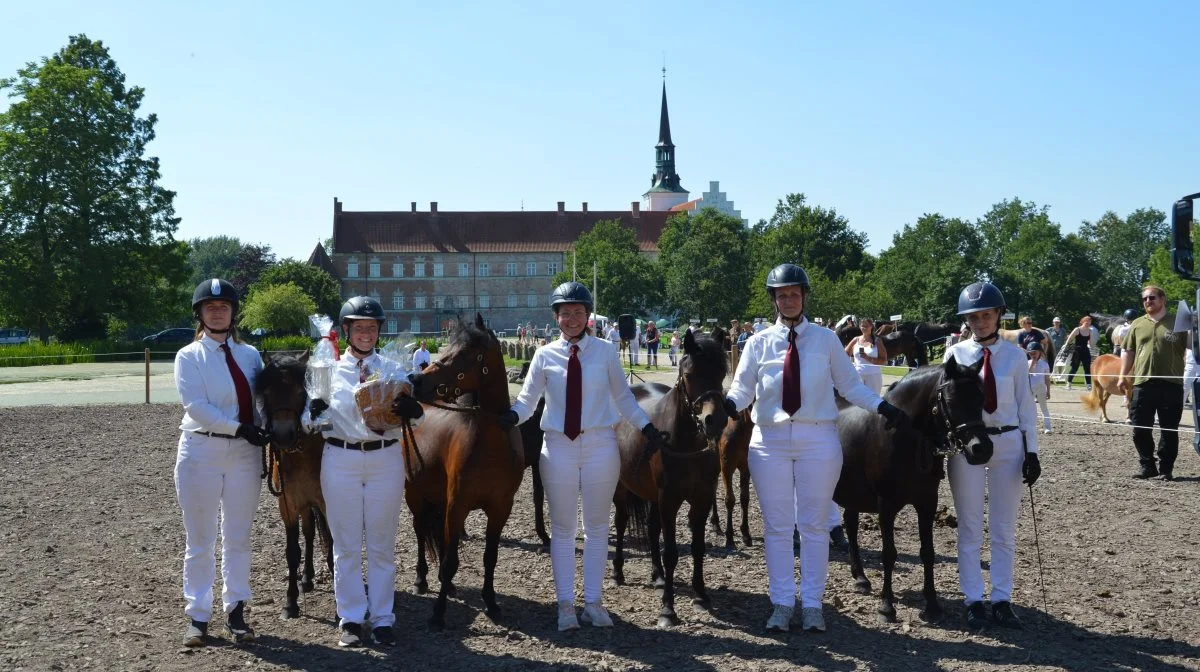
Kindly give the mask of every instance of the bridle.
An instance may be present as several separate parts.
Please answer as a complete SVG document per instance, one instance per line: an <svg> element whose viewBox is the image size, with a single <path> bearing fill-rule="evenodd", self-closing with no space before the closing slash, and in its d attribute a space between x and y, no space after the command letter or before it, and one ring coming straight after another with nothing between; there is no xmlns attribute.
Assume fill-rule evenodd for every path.
<svg viewBox="0 0 1200 672"><path fill-rule="evenodd" d="M282 468L278 470L278 487L272 475L274 466L282 461L282 454L296 454L302 452L301 442L297 440L291 447L282 448L272 439L262 450L262 478L267 479L268 491L277 498L283 494L285 485ZM293 415L299 433L308 433L301 422L301 412L289 407L285 407L268 413L264 407L262 414L265 418L265 428L273 437L273 419L276 412L289 412Z"/></svg>
<svg viewBox="0 0 1200 672"><path fill-rule="evenodd" d="M423 402L428 405L445 410L463 413L481 414L485 413L478 404L471 406L462 406L451 403L463 394L462 388L457 385L452 390L447 384L441 383L434 390L435 396L444 402L437 401ZM488 376L489 368L484 362L484 355L480 353L475 356L482 376ZM465 379L466 375L463 371L456 374L456 380L460 382Z"/></svg>
<svg viewBox="0 0 1200 672"><path fill-rule="evenodd" d="M944 372L939 379L939 383L936 389L936 403L931 412L940 426L939 441L935 441L934 456L939 457L949 457L959 453L966 453L968 442L962 437L985 427L983 419L954 424L953 418L946 393L947 388L962 383L973 383L972 379L958 379L946 380Z"/></svg>
<svg viewBox="0 0 1200 672"><path fill-rule="evenodd" d="M682 458L691 458L703 456L718 451L717 442L707 436L703 420L700 418L699 411L705 401L712 399L720 402L723 396L722 390L718 389L707 390L693 399L689 392L681 360L677 380L673 390L676 394L680 405L688 414L696 427L697 433L705 439L705 446L699 450L683 452L674 450L669 447L669 433L663 431L664 443L660 450L666 456Z"/></svg>

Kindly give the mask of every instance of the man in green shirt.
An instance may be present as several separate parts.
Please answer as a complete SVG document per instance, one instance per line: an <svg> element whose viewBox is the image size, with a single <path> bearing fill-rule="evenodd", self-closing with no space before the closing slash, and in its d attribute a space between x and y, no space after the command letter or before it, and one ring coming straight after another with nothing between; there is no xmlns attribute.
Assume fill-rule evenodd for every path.
<svg viewBox="0 0 1200 672"><path fill-rule="evenodd" d="M1133 477L1143 479L1158 477L1167 480L1173 479L1173 466L1178 452L1178 427L1183 408L1182 380L1185 350L1189 346L1190 332L1174 332L1175 316L1167 311L1165 292L1152 284L1141 291L1142 305L1147 313L1132 322L1124 338L1119 390L1127 394L1132 387L1129 409L1130 419L1133 425L1133 442L1139 456L1140 470ZM1156 414L1160 428L1156 466L1152 430Z"/></svg>

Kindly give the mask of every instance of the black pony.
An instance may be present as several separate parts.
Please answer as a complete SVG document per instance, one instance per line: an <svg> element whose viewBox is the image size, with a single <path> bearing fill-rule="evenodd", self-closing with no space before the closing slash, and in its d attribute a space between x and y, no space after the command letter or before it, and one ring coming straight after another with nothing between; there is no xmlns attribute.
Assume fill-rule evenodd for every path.
<svg viewBox="0 0 1200 672"><path fill-rule="evenodd" d="M858 542L858 513L878 513L883 545L884 584L878 613L889 622L896 620L892 578L897 553L894 541L895 517L904 506L912 504L917 512L924 577L923 594L927 603L921 617L936 621L942 614L933 581L933 521L937 507L939 483L944 475L942 456L963 451L969 464L984 464L991 458L993 447L982 420L983 392L979 375L981 362L968 366L959 365L952 356L944 365L916 369L891 386L885 398L914 419L911 431L886 431L882 417L854 406L841 409L837 424L844 462L833 500L845 509L844 521L849 543L849 559L857 593L870 594L870 584L863 571Z"/></svg>

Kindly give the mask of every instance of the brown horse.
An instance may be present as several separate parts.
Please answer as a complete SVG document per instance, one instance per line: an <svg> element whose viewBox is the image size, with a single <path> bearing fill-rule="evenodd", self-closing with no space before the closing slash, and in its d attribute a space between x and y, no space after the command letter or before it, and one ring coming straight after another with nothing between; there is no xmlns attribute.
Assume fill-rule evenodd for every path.
<svg viewBox="0 0 1200 672"><path fill-rule="evenodd" d="M412 378L415 398L425 404L425 420L414 429L405 449L407 480L405 494L418 538L418 565L414 593L428 591L426 547L430 545L439 563L440 590L429 624L434 631L443 629L446 601L459 565L459 544L469 512L480 508L487 517L484 557L485 578L481 594L489 618L497 619L502 611L495 601L494 578L501 532L509 517L524 471L524 453L517 429L505 429L499 420L510 404L507 379L500 343L478 314L474 324L463 322L437 360ZM473 393L478 405L467 407L453 404L457 397Z"/></svg>
<svg viewBox="0 0 1200 672"><path fill-rule="evenodd" d="M689 517L692 541L694 603L707 611L712 605L704 585L705 521L714 504L716 481L720 468L716 444L729 419L724 409L722 383L728 371L728 361L721 344L725 333L719 327L710 334L685 334L677 381L673 388L658 383L634 386L635 395L655 426L669 435L669 444L646 461L644 454L645 439L639 430L624 422L617 433L622 465L619 484L613 498L616 505L616 544L613 562L613 580L620 585L624 583L624 534L632 515L635 528L646 530L653 566L652 582L663 591L658 627L667 627L680 623L674 609L674 573L677 565L676 522L678 512L685 500L690 506ZM659 534L664 544L660 551Z"/></svg>
<svg viewBox="0 0 1200 672"><path fill-rule="evenodd" d="M299 358L289 355L280 355L272 358L263 353L265 367L255 381L256 392L263 398L266 427L271 434L271 443L264 450L269 459L269 490L277 497L280 514L285 527L288 574L287 598L283 611L283 618L295 618L299 616L298 594L313 591L314 567L314 533L318 530L325 550L325 562L331 578L333 574L332 542L325 514L325 506L320 483L320 473L324 441L320 434L306 432L299 421L307 400L304 384L307 353ZM304 533L303 576L298 576L301 554L299 536L301 525Z"/></svg>
<svg viewBox="0 0 1200 672"><path fill-rule="evenodd" d="M740 499L742 518L740 529L744 545L748 547L753 545L748 519L750 480L748 466L748 449L754 425L750 418L750 407L740 412L736 417L730 418L721 436L719 444L721 472L725 495L726 529L722 531L716 503L714 505L710 522L716 534L724 534L726 541L725 549L731 551L735 549L733 529L733 510ZM733 486L733 476L736 471L740 476L740 498L734 497Z"/></svg>
<svg viewBox="0 0 1200 672"><path fill-rule="evenodd" d="M544 546L548 546L550 542L550 537L546 529L544 511L544 488L540 473L540 454L545 432L541 429L540 424L544 410L545 402L544 398L539 401L534 413L529 420L519 425L519 429L523 445L525 464L530 467L531 474L536 533Z"/></svg>
<svg viewBox="0 0 1200 672"><path fill-rule="evenodd" d="M1123 394L1118 389L1121 366L1121 358L1111 354L1103 354L1092 363L1092 391L1080 397L1080 401L1085 408L1091 411L1099 409L1104 423L1112 422L1107 415L1106 406L1109 397Z"/></svg>

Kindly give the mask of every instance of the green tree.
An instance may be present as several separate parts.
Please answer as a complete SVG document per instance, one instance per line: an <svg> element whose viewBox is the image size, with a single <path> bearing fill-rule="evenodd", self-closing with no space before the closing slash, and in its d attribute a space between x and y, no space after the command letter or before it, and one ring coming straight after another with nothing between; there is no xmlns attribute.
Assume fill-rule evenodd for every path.
<svg viewBox="0 0 1200 672"><path fill-rule="evenodd" d="M246 330L264 329L273 334L279 335L308 333L308 316L316 312L316 303L297 285L291 282L279 285L269 285L257 287L243 303L239 325Z"/></svg>
<svg viewBox="0 0 1200 672"><path fill-rule="evenodd" d="M1123 219L1110 210L1094 222L1084 222L1079 229L1082 238L1093 245L1095 258L1103 273L1102 283L1105 290L1099 298L1102 302L1093 309L1111 313L1121 312L1122 308L1135 301L1141 286L1148 276L1150 258L1157 248L1170 245L1170 228L1164 212L1153 208L1140 208Z"/></svg>
<svg viewBox="0 0 1200 672"><path fill-rule="evenodd" d="M242 293L243 298L247 297L251 286L258 282L261 275L269 268L275 264L275 256L268 245L245 244L236 257L228 280Z"/></svg>
<svg viewBox="0 0 1200 672"><path fill-rule="evenodd" d="M969 222L935 213L922 215L913 225L906 224L901 232L895 234L890 248L881 253L870 280L882 305L864 313L883 318L902 313L907 319L941 322L951 319L954 315L957 297L962 288L978 278L976 267L980 249L979 234Z"/></svg>
<svg viewBox="0 0 1200 672"><path fill-rule="evenodd" d="M649 259L641 253L635 231L614 220L598 220L591 230L582 234L574 245L575 261L580 280L590 286L592 263L596 263L598 287L591 287L598 312L611 316L624 313L646 314L659 303L661 293L660 282ZM568 269L557 274L553 280L553 285L572 280L572 272ZM546 287L547 296L554 287Z"/></svg>
<svg viewBox="0 0 1200 672"><path fill-rule="evenodd" d="M215 278L228 279L232 277L239 256L244 246L238 238L222 235L206 238L196 238L188 242L188 265L190 273L188 284L193 288L205 280Z"/></svg>
<svg viewBox="0 0 1200 672"><path fill-rule="evenodd" d="M336 279L323 269L289 258L266 269L260 276L258 282L251 286L251 292L260 288L272 285L294 284L313 300L319 312L328 315L336 316L342 303L340 295L340 286Z"/></svg>
<svg viewBox="0 0 1200 672"><path fill-rule="evenodd" d="M807 204L804 194L790 194L778 202L771 220L759 222L754 229L754 262L762 277L775 265L786 262L796 263L808 270L818 269L829 279L838 280L848 271L868 268L870 259L865 250L868 240L866 234L851 229L848 221L834 210Z"/></svg>
<svg viewBox="0 0 1200 672"><path fill-rule="evenodd" d="M53 332L63 339L104 336L107 317L112 315L131 323L150 323L178 305L180 287L186 279L185 248L172 238L179 221L173 210L174 193L160 186L159 159L145 155L148 144L155 138L156 115L139 116L145 90L126 86L125 77L102 43L77 34L56 54L21 68L13 78L0 80L0 88L14 101L0 116L0 312L34 329L44 342Z"/></svg>
<svg viewBox="0 0 1200 672"><path fill-rule="evenodd" d="M690 217L684 212L669 220L660 237L658 265L663 282L666 304L674 311L680 311L684 316L717 317L723 321L740 316L745 309L750 272L747 230L739 219L721 213L712 208L704 208L699 214Z"/></svg>
<svg viewBox="0 0 1200 672"><path fill-rule="evenodd" d="M1178 276L1172 268L1169 249L1165 245L1155 250L1151 255L1148 265L1148 284L1153 284L1163 288L1167 297L1169 307L1173 310L1180 299L1187 300L1190 306L1195 300L1197 287L1195 280L1187 280Z"/></svg>

